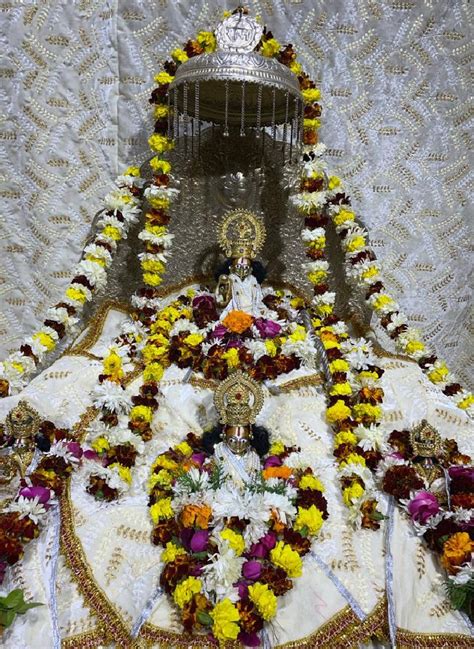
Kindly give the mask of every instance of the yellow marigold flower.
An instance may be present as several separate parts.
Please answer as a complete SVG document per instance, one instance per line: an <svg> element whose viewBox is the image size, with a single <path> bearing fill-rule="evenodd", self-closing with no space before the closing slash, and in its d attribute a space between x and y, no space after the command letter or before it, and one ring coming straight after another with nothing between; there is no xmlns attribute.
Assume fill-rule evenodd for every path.
<svg viewBox="0 0 474 649"><path fill-rule="evenodd" d="M335 176L330 176L328 180L328 189L331 190L335 189L337 187L341 184L341 181L339 177Z"/></svg>
<svg viewBox="0 0 474 649"><path fill-rule="evenodd" d="M95 255L87 254L85 257L85 259L92 262L104 267L106 266L106 262L104 258L98 257L93 256Z"/></svg>
<svg viewBox="0 0 474 649"><path fill-rule="evenodd" d="M217 640L224 642L228 640L235 640L240 632L240 628L238 624L240 617L239 613L235 605L227 598L226 598L214 606L210 614L213 620L213 625L212 627L213 633Z"/></svg>
<svg viewBox="0 0 474 649"><path fill-rule="evenodd" d="M66 291L65 294L67 297L78 302L82 303L86 302L87 298L86 294L78 288L70 286Z"/></svg>
<svg viewBox="0 0 474 649"><path fill-rule="evenodd" d="M101 436L99 437L98 437L94 440L93 441L91 445L94 450L98 453L100 453L109 449L110 445L108 441L105 437Z"/></svg>
<svg viewBox="0 0 474 649"><path fill-rule="evenodd" d="M226 527L220 534L221 538L227 541L234 552L238 557L244 552L245 548L245 542L243 537L241 534L237 533L230 529Z"/></svg>
<svg viewBox="0 0 474 649"><path fill-rule="evenodd" d="M347 382L342 382L344 383L338 383L334 384L330 390L330 394L333 395L351 395L352 393L352 389L351 385Z"/></svg>
<svg viewBox="0 0 474 649"><path fill-rule="evenodd" d="M148 223L145 224L145 229L152 234L159 237L167 233L167 229L166 226L154 225L152 225ZM164 309L162 313L162 317L163 315L167 309Z"/></svg>
<svg viewBox="0 0 474 649"><path fill-rule="evenodd" d="M329 364L329 368L331 373L342 372L347 372L349 369L349 365L346 360L340 359L336 359Z"/></svg>
<svg viewBox="0 0 474 649"><path fill-rule="evenodd" d="M377 420L381 418L382 412L380 406L375 406L371 404L365 403L357 404L353 407L353 412L356 420L360 421L366 418L373 420Z"/></svg>
<svg viewBox="0 0 474 649"><path fill-rule="evenodd" d="M125 170L123 175L133 176L136 177L140 176L140 168L137 166L130 166Z"/></svg>
<svg viewBox="0 0 474 649"><path fill-rule="evenodd" d="M56 347L56 343L50 335L44 332L40 331L31 336L33 339L38 341L42 345L47 348L48 351L52 351ZM66 293L67 295L67 290Z"/></svg>
<svg viewBox="0 0 474 649"><path fill-rule="evenodd" d="M304 119L304 123L303 125L305 129L316 129L320 127L321 126L321 122L319 119L315 118L309 119L311 118L306 118Z"/></svg>
<svg viewBox="0 0 474 649"><path fill-rule="evenodd" d="M353 212L343 209L341 210L340 210L338 214L334 215L333 220L334 224L337 226L341 225L346 222L349 221L354 221L355 219L355 215Z"/></svg>
<svg viewBox="0 0 474 649"><path fill-rule="evenodd" d="M301 479L298 486L301 489L307 489L319 491L324 494L325 489L323 485L319 479L315 476L311 474L304 474Z"/></svg>
<svg viewBox="0 0 474 649"><path fill-rule="evenodd" d="M170 201L169 198L163 197L153 196L149 196L147 200L148 200L149 205L154 208L160 210L164 210L168 209L170 205Z"/></svg>
<svg viewBox="0 0 474 649"><path fill-rule="evenodd" d="M338 400L333 406L329 407L326 411L326 417L329 422L332 423L339 421L342 421L350 417L351 411L342 400Z"/></svg>
<svg viewBox="0 0 474 649"><path fill-rule="evenodd" d="M173 479L172 475L169 471L165 469L161 469L158 473L153 473L150 477L147 485L150 492L157 484L161 487L166 489L170 487L172 483Z"/></svg>
<svg viewBox="0 0 474 649"><path fill-rule="evenodd" d="M412 340L407 343L407 344L405 348L405 352L410 355L425 350L425 346L423 342L416 340Z"/></svg>
<svg viewBox="0 0 474 649"><path fill-rule="evenodd" d="M158 363L153 362L147 365L144 370L143 377L145 382L159 382L163 376L164 370L163 366Z"/></svg>
<svg viewBox="0 0 474 649"><path fill-rule="evenodd" d="M193 298L196 294L196 290L192 288L191 288L186 291L186 296L190 298Z"/></svg>
<svg viewBox="0 0 474 649"><path fill-rule="evenodd" d="M175 62L179 63L183 63L187 61L189 58L187 54L183 49L177 48L172 51L171 52L171 56Z"/></svg>
<svg viewBox="0 0 474 649"><path fill-rule="evenodd" d="M380 271L380 269L376 266L370 266L370 267L363 271L361 275L362 279L368 279L377 275Z"/></svg>
<svg viewBox="0 0 474 649"><path fill-rule="evenodd" d="M151 325L150 330L153 335L156 332L163 332L167 333L171 330L172 326L172 323L168 320L164 318L160 317L159 318L158 320L157 320Z"/></svg>
<svg viewBox="0 0 474 649"><path fill-rule="evenodd" d="M293 550L289 544L285 544L283 541L279 541L275 547L271 550L270 557L272 562L286 571L289 577L299 577L302 573L302 561L300 555L294 550Z"/></svg>
<svg viewBox="0 0 474 649"><path fill-rule="evenodd" d="M173 518L174 514L171 504L171 497L160 499L150 507L150 514L153 521L156 524L159 520Z"/></svg>
<svg viewBox="0 0 474 649"><path fill-rule="evenodd" d="M472 405L474 404L474 396L471 394L469 394L465 397L457 404L460 409L466 410Z"/></svg>
<svg viewBox="0 0 474 649"><path fill-rule="evenodd" d="M300 308L305 306L305 302L303 298L299 297L293 297L290 301L290 303L291 307L295 309Z"/></svg>
<svg viewBox="0 0 474 649"><path fill-rule="evenodd" d="M11 366L20 374L22 374L25 370L24 366L19 362L13 361L15 362L11 362Z"/></svg>
<svg viewBox="0 0 474 649"><path fill-rule="evenodd" d="M270 455L278 455L284 452L284 448L285 448L284 444L280 441L277 441L273 443L272 444L269 451Z"/></svg>
<svg viewBox="0 0 474 649"><path fill-rule="evenodd" d="M304 327L298 324L295 330L289 337L289 339L293 342L303 341L306 340L307 333Z"/></svg>
<svg viewBox="0 0 474 649"><path fill-rule="evenodd" d="M169 339L160 332L156 333L152 333L149 337L148 341L153 341L153 346L158 347L168 347L169 345ZM169 324L171 323L166 323Z"/></svg>
<svg viewBox="0 0 474 649"><path fill-rule="evenodd" d="M322 526L323 522L322 512L314 505L312 505L307 509L298 506L298 514L295 521L294 528L295 530L300 531L306 528L311 536L315 536Z"/></svg>
<svg viewBox="0 0 474 649"><path fill-rule="evenodd" d="M144 271L148 271L157 273L161 273L165 270L165 266L163 262L157 259L146 259L141 262L141 266Z"/></svg>
<svg viewBox="0 0 474 649"><path fill-rule="evenodd" d="M358 500L364 493L364 488L358 483L353 483L351 486L347 487L343 490L343 499L345 504L349 507L353 504L353 500Z"/></svg>
<svg viewBox="0 0 474 649"><path fill-rule="evenodd" d="M154 80L157 84L162 85L170 83L171 83L175 77L164 71L161 71L154 76Z"/></svg>
<svg viewBox="0 0 474 649"><path fill-rule="evenodd" d="M364 370L359 373L359 377L362 379L367 379L378 380L379 377L377 373L372 371Z"/></svg>
<svg viewBox="0 0 474 649"><path fill-rule="evenodd" d="M184 338L184 343L190 346L191 347L196 347L203 342L204 339L202 335L197 333L193 333L191 334L190 334Z"/></svg>
<svg viewBox="0 0 474 649"><path fill-rule="evenodd" d="M228 368L237 368L240 364L239 353L237 348L231 348L225 351L222 355L222 359L224 359L227 363Z"/></svg>
<svg viewBox="0 0 474 649"><path fill-rule="evenodd" d="M324 248L326 243L326 239L324 235L320 235L322 236L317 237L309 242L307 243L308 248L317 249L322 249Z"/></svg>
<svg viewBox="0 0 474 649"><path fill-rule="evenodd" d="M189 457L193 454L193 450L189 444L185 441L183 441L175 447L177 451L181 452L185 457Z"/></svg>
<svg viewBox="0 0 474 649"><path fill-rule="evenodd" d="M321 325L321 319L319 318L312 318L311 320L312 326L316 329L318 329Z"/></svg>
<svg viewBox="0 0 474 649"><path fill-rule="evenodd" d="M277 598L274 593L267 584L264 584L260 582L256 582L255 584L249 586L248 589L250 600L255 604L258 611L264 620L269 620L275 616L277 608Z"/></svg>
<svg viewBox="0 0 474 649"><path fill-rule="evenodd" d="M176 545L171 541L166 544L166 546L161 555L161 559L164 563L168 563L174 561L177 556L182 555L187 553L183 548Z"/></svg>
<svg viewBox="0 0 474 649"><path fill-rule="evenodd" d="M165 136L158 134L154 133L149 137L148 142L151 149L159 153L165 151L171 150L174 145L173 141Z"/></svg>
<svg viewBox="0 0 474 649"><path fill-rule="evenodd" d="M357 464L362 466L366 466L366 463L365 458L360 455L356 453L351 453L340 463L339 467L343 468L350 464Z"/></svg>
<svg viewBox="0 0 474 649"><path fill-rule="evenodd" d="M133 421L137 421L151 423L153 416L153 409L149 406L139 405L133 407L130 412L130 419Z"/></svg>
<svg viewBox="0 0 474 649"><path fill-rule="evenodd" d="M302 65L295 60L294 60L290 63L289 67L292 72L297 75L301 74L302 70Z"/></svg>
<svg viewBox="0 0 474 649"><path fill-rule="evenodd" d="M362 248L365 247L366 243L365 237L361 236L363 235L360 235L356 236L345 244L346 250L349 252L353 252Z"/></svg>
<svg viewBox="0 0 474 649"><path fill-rule="evenodd" d="M270 339L266 339L264 342L267 353L267 355L271 357L275 357L277 353L277 347L274 341Z"/></svg>
<svg viewBox="0 0 474 649"><path fill-rule="evenodd" d="M130 485L132 481L132 477L131 472L129 467L126 467L121 464L117 462L113 462L115 463L110 464L108 468L112 468L116 467L118 470L119 475L121 479L125 482Z"/></svg>
<svg viewBox="0 0 474 649"><path fill-rule="evenodd" d="M353 433L349 431L341 431L335 436L334 441L334 445L336 448L342 444L347 443L345 444L357 445L357 436Z"/></svg>
<svg viewBox="0 0 474 649"><path fill-rule="evenodd" d="M147 272L143 273L143 282L148 285L154 287L160 285L163 281L161 276L155 273L152 273Z"/></svg>
<svg viewBox="0 0 474 649"><path fill-rule="evenodd" d="M440 383L445 380L449 373L449 371L444 362L440 364L429 372L428 371L428 376L429 380L433 383Z"/></svg>
<svg viewBox="0 0 474 649"><path fill-rule="evenodd" d="M182 608L192 599L194 595L201 592L202 584L201 580L192 576L185 579L178 584L175 589L173 594L173 598L176 604L181 608Z"/></svg>
<svg viewBox="0 0 474 649"><path fill-rule="evenodd" d="M380 311L380 310L384 309L384 307L393 303L394 302L392 298L388 295L384 294L379 294L373 303L373 306L376 311Z"/></svg>
<svg viewBox="0 0 474 649"><path fill-rule="evenodd" d="M103 370L104 374L111 376L115 379L119 379L123 377L124 373L122 367L122 359L116 351L112 350L107 357L103 358Z"/></svg>
<svg viewBox="0 0 474 649"><path fill-rule="evenodd" d="M310 88L302 91L303 100L307 104L313 103L319 100L321 96L321 93L319 89L314 88Z"/></svg>
<svg viewBox="0 0 474 649"><path fill-rule="evenodd" d="M320 304L318 305L317 305L316 309L319 315L328 315L332 313L334 309L333 305L329 304Z"/></svg>
<svg viewBox="0 0 474 649"><path fill-rule="evenodd" d="M160 467L173 471L177 469L179 465L175 461L170 459L164 455L159 455L156 459L152 465L152 470L157 469L155 468Z"/></svg>
<svg viewBox="0 0 474 649"><path fill-rule="evenodd" d="M168 161L159 159L157 155L150 160L150 165L153 171L158 174L169 174L171 170L171 165ZM155 113L155 117L157 117L156 112ZM159 108L161 107L156 107Z"/></svg>
<svg viewBox="0 0 474 649"><path fill-rule="evenodd" d="M276 56L279 52L281 48L280 43L276 39L272 38L263 42L260 50L262 55L266 57L272 57Z"/></svg>
<svg viewBox="0 0 474 649"><path fill-rule="evenodd" d="M326 279L328 274L327 272L323 270L318 270L320 271L313 271L308 273L307 276L309 281L314 284L318 284L323 283Z"/></svg>
<svg viewBox="0 0 474 649"><path fill-rule="evenodd" d="M215 36L213 32L205 31L200 31L197 35L196 39L202 48L203 47L206 53L214 52L216 48L216 40Z"/></svg>

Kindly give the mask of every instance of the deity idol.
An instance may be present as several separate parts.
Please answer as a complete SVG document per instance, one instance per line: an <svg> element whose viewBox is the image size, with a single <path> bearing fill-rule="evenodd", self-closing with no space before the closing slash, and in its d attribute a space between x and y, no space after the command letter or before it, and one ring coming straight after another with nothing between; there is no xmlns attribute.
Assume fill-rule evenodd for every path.
<svg viewBox="0 0 474 649"><path fill-rule="evenodd" d="M320 112L319 91L303 71L292 46L283 47L240 7L213 32L201 32L166 62L151 97L157 122L149 143L157 154L142 169L130 167L118 180L63 299L49 311L41 328L0 365L0 491L2 510L0 514L0 631L6 648L155 647L259 646L266 647L471 647L473 498L472 425L468 416L474 399L422 342L383 285L381 269L352 208L341 179L328 174L317 139ZM219 196L220 243L229 262L213 276L159 288L167 263L177 273L188 260L171 258L172 246L183 244L190 257L197 234L169 226L174 200L176 217L190 203L212 199L183 181L180 196L173 182L179 172L179 150L205 149L205 125L212 122L224 143L248 140L270 188L251 193L254 203L230 206ZM105 302L72 344L48 367L40 368L78 322L83 305L105 286L116 247L142 215L145 223L138 236L144 247L139 256L143 282L128 305ZM326 256L326 232L341 239L348 280L363 289L364 308L372 308L397 351L386 352L375 338L361 338L360 323L338 317L333 279ZM291 201L304 218L300 242L286 255L285 242L297 228L276 216L286 208L284 182L264 156L276 150L293 180ZM274 276L263 285L256 257L265 253L263 221L270 234L266 260L282 255L282 269L304 251L303 281ZM208 237L217 225L211 218Z"/></svg>

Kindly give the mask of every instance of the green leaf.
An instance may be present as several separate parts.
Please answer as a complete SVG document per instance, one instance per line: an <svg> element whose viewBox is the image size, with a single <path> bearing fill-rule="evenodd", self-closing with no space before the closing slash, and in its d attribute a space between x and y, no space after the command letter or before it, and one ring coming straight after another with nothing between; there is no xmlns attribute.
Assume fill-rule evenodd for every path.
<svg viewBox="0 0 474 649"><path fill-rule="evenodd" d="M384 515L376 510L369 516L372 520L378 521L386 519L387 521L389 517L385 515Z"/></svg>
<svg viewBox="0 0 474 649"><path fill-rule="evenodd" d="M205 626L211 626L213 622L213 620L209 614L204 611L199 611L197 614L197 618L200 623Z"/></svg>
<svg viewBox="0 0 474 649"><path fill-rule="evenodd" d="M24 600L23 593L21 589L15 589L10 592L4 599L3 604L9 609L15 609L24 604Z"/></svg>
<svg viewBox="0 0 474 649"><path fill-rule="evenodd" d="M9 627L13 622L15 618L16 614L14 611L10 610L6 611L0 611L0 626L4 627L5 628Z"/></svg>
<svg viewBox="0 0 474 649"><path fill-rule="evenodd" d="M45 604L38 602L29 602L24 604L16 610L18 614L22 614L31 609L39 606L43 606Z"/></svg>

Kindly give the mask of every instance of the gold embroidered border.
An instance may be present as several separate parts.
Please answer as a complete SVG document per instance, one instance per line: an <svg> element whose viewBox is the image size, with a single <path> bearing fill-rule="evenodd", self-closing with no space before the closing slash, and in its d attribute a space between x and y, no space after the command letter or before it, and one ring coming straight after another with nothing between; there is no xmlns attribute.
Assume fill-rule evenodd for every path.
<svg viewBox="0 0 474 649"><path fill-rule="evenodd" d="M324 380L323 376L318 373L296 378L275 386L282 392L289 392L305 387L315 386L323 384ZM193 374L188 382L195 387L199 388L215 390L220 383L216 380L203 378ZM179 384L183 381L176 380L168 382L163 380L163 385Z"/></svg>
<svg viewBox="0 0 474 649"><path fill-rule="evenodd" d="M446 633L438 633L434 634L413 632L403 629L399 629L396 634L397 644L397 649L465 649L472 649L474 643L473 638L466 635Z"/></svg>
<svg viewBox="0 0 474 649"><path fill-rule="evenodd" d="M104 644L108 641L106 635L101 627L96 628L61 640L61 649L95 649L99 646Z"/></svg>

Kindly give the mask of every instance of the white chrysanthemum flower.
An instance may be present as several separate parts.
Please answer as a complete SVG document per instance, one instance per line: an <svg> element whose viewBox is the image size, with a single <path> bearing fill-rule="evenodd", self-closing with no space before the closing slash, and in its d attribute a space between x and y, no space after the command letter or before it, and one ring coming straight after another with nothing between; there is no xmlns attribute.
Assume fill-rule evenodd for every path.
<svg viewBox="0 0 474 649"><path fill-rule="evenodd" d="M341 478L345 477L349 477L353 475L360 477L363 481L367 489L373 485L373 478L371 470L365 466L358 463L346 462L345 466L341 467L338 467L338 473Z"/></svg>
<svg viewBox="0 0 474 649"><path fill-rule="evenodd" d="M104 408L111 412L119 414L124 413L128 413L132 405L131 396L118 384L108 380L106 380L96 386L93 391L94 399L93 403L96 407L101 409Z"/></svg>
<svg viewBox="0 0 474 649"><path fill-rule="evenodd" d="M384 477L386 472L391 468L395 466L401 466L405 465L408 466L409 464L407 461L394 455L395 454L390 454L383 457L379 463L376 470L376 476L380 481Z"/></svg>
<svg viewBox="0 0 474 649"><path fill-rule="evenodd" d="M141 212L141 208L137 205L126 205L120 210L128 226L135 224L139 219ZM122 236L126 239L126 230Z"/></svg>
<svg viewBox="0 0 474 649"><path fill-rule="evenodd" d="M124 175L120 175L115 179L115 183L120 189L124 186L131 188L133 187L137 187L139 188L143 186L146 181L147 180L139 176Z"/></svg>
<svg viewBox="0 0 474 649"><path fill-rule="evenodd" d="M359 440L358 445L365 451L376 450L381 449L384 445L384 441L385 437L383 429L379 426L375 426L373 423L368 426L359 425L352 430Z"/></svg>
<svg viewBox="0 0 474 649"><path fill-rule="evenodd" d="M266 491L263 495L265 506L272 510L276 511L281 522L286 525L288 523L296 516L297 511L295 506L294 506L286 495L273 493Z"/></svg>
<svg viewBox="0 0 474 649"><path fill-rule="evenodd" d="M398 311L400 307L394 299L390 297L390 301L386 304L377 307L377 312L379 313L386 314L394 311ZM375 304L380 297L380 293L373 293L366 301L375 309Z"/></svg>
<svg viewBox="0 0 474 649"><path fill-rule="evenodd" d="M118 219L115 213L102 212L97 222L97 227L104 227L108 225L113 227L119 230L121 234L125 232L127 228L126 223L122 220Z"/></svg>
<svg viewBox="0 0 474 649"><path fill-rule="evenodd" d="M120 190L115 190L107 194L104 199L105 204L109 210L119 211L130 206L137 206L138 200L129 190L124 188Z"/></svg>
<svg viewBox="0 0 474 649"><path fill-rule="evenodd" d="M130 486L119 476L118 467L104 467L95 461L85 462L85 467L84 476L85 478L84 482L88 482L89 477L96 476L104 480L107 484L109 488L116 490L121 494L129 490Z"/></svg>
<svg viewBox="0 0 474 649"><path fill-rule="evenodd" d="M246 342L246 346L252 355L255 362L256 362L262 357L268 353L265 344L262 340L251 340Z"/></svg>
<svg viewBox="0 0 474 649"><path fill-rule="evenodd" d="M316 306L323 305L334 305L336 297L336 293L327 291L323 294L319 295L315 295L312 300L312 304Z"/></svg>
<svg viewBox="0 0 474 649"><path fill-rule="evenodd" d="M470 522L474 515L473 509L457 508L452 514L454 521L459 524L464 524Z"/></svg>
<svg viewBox="0 0 474 649"><path fill-rule="evenodd" d="M327 201L328 191L317 191L315 192L300 192L290 197L291 202L300 210L308 213L314 209L323 207Z"/></svg>
<svg viewBox="0 0 474 649"><path fill-rule="evenodd" d="M43 504L39 502L39 497L37 496L33 499L24 498L23 496L19 496L17 500L11 502L5 509L6 512L18 512L21 519L28 517L36 524L38 524L40 520L47 512Z"/></svg>
<svg viewBox="0 0 474 649"><path fill-rule="evenodd" d="M348 332L348 328L345 322L341 320L331 326L334 333L338 335L343 334Z"/></svg>
<svg viewBox="0 0 474 649"><path fill-rule="evenodd" d="M47 311L46 318L63 324L68 331L72 329L79 321L79 318L74 317L69 315L67 310L63 307L52 307Z"/></svg>
<svg viewBox="0 0 474 649"><path fill-rule="evenodd" d="M18 351L13 353L8 356L7 361L12 364L15 363L19 363L24 369L23 374L28 374L36 370L36 365L33 359L29 356L25 355L21 352ZM15 368L12 369L16 372Z"/></svg>
<svg viewBox="0 0 474 649"><path fill-rule="evenodd" d="M191 333L195 333L199 331L199 329L196 324L184 318L180 318L174 322L173 326L170 331L170 337L173 336L178 335L183 332L187 331Z"/></svg>
<svg viewBox="0 0 474 649"><path fill-rule="evenodd" d="M104 267L97 263L87 260L81 260L76 267L76 273L84 275L95 289L101 289L105 287L107 282L107 274Z"/></svg>
<svg viewBox="0 0 474 649"><path fill-rule="evenodd" d="M154 185L151 185L145 189L144 194L144 198L165 198L171 201L173 201L180 193L178 189L173 188Z"/></svg>
<svg viewBox="0 0 474 649"><path fill-rule="evenodd" d="M162 246L166 249L170 248L175 235L166 233L159 235L154 234L146 230L142 230L137 237L143 241L149 241L154 244Z"/></svg>
<svg viewBox="0 0 474 649"><path fill-rule="evenodd" d="M214 592L218 600L228 597L234 592L233 584L238 581L241 576L242 567L246 560L245 558L237 556L233 550L229 547L228 543L224 541L217 535L216 540L219 546L219 552L210 557L210 562L203 568L202 577L204 588L207 593Z"/></svg>
<svg viewBox="0 0 474 649"><path fill-rule="evenodd" d="M393 314L391 317L391 321L387 326L387 331L390 332L403 325L407 324L408 321L406 316L400 312Z"/></svg>
<svg viewBox="0 0 474 649"><path fill-rule="evenodd" d="M169 252L163 251L165 252L155 253L154 254L148 253L141 253L137 256L139 257L140 261L160 261L165 264L169 256Z"/></svg>
<svg viewBox="0 0 474 649"><path fill-rule="evenodd" d="M41 328L41 332L45 333L55 341L58 342L59 338L58 332L54 329L48 326L42 326Z"/></svg>
<svg viewBox="0 0 474 649"><path fill-rule="evenodd" d="M95 238L95 244L98 244L100 242L106 243L110 247L112 248L112 252L115 253L117 249L117 242L111 236L107 235L103 232L99 232ZM122 233L122 238L126 238L126 232ZM106 267L110 264L106 263ZM100 248L104 249L101 245Z"/></svg>
<svg viewBox="0 0 474 649"><path fill-rule="evenodd" d="M355 265L349 264L346 265L346 269L347 273L351 278L368 285L381 281L380 269L377 261L363 260ZM364 278L363 274L374 269L374 274L370 274L369 276Z"/></svg>
<svg viewBox="0 0 474 649"><path fill-rule="evenodd" d="M329 262L322 260L306 262L301 265L304 271L308 272L327 271L329 268Z"/></svg>
<svg viewBox="0 0 474 649"><path fill-rule="evenodd" d="M289 356L294 355L300 359L301 359L305 366L309 368L314 368L316 364L316 360L317 352L313 342L309 336L304 341L292 341L288 339L283 343L281 348L284 355Z"/></svg>
<svg viewBox="0 0 474 649"><path fill-rule="evenodd" d="M472 580L474 579L474 556L470 562L465 563L459 567L457 573L454 575L449 575L449 579L455 584L460 586L468 584Z"/></svg>
<svg viewBox="0 0 474 649"><path fill-rule="evenodd" d="M301 239L305 242L309 242L314 240L320 237L325 237L325 229L321 227L316 227L318 228L310 229L306 228L302 230L301 235Z"/></svg>
<svg viewBox="0 0 474 649"><path fill-rule="evenodd" d="M111 446L131 444L140 455L145 451L145 442L128 428L128 419L117 426L109 427L102 434L109 442Z"/></svg>
<svg viewBox="0 0 474 649"><path fill-rule="evenodd" d="M317 158L323 155L327 149L327 146L323 143L321 142L315 145L311 144L305 145L303 147L303 152L308 155L314 154Z"/></svg>
<svg viewBox="0 0 474 649"><path fill-rule="evenodd" d="M48 455L52 456L61 457L67 462L71 464L77 464L80 460L69 450L68 446L68 442L64 440L60 440L53 443L48 451Z"/></svg>

